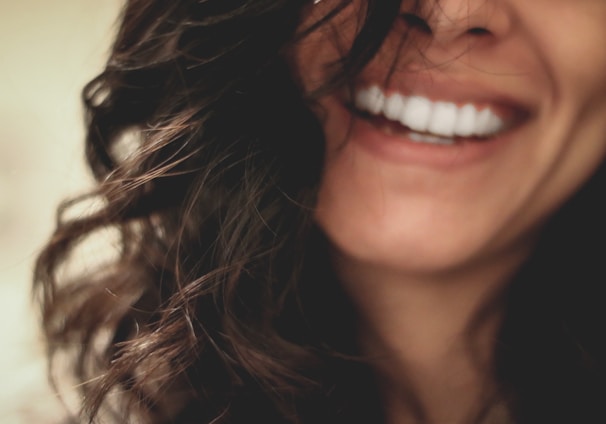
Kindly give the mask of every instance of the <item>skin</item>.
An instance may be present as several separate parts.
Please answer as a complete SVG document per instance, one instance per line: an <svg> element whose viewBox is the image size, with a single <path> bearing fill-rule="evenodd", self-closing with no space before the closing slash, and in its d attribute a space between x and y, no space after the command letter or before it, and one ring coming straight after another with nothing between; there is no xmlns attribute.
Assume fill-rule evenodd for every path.
<svg viewBox="0 0 606 424"><path fill-rule="evenodd" d="M600 41L606 38L606 2L601 0L431 0L417 13L431 29L431 33L398 21L378 54L361 73L360 80L390 84L405 81L414 88L415 79L435 81L438 100L440 86L485 87L488 93L510 96L527 116L506 140L480 160L457 163L457 150L453 148L452 167L387 159L364 148L364 137L380 137L381 129L368 130L368 124L349 115L338 92L323 97L317 110L325 130L327 159L315 218L333 245L335 268L361 314L361 343L377 359L375 365L385 394L387 415L390 422L406 423L411 417L396 395L407 379L414 387L432 423L462 423L491 382L482 369L489 364L494 334L499 322L498 307L477 333L478 358L470 359L465 336L471 320L490 299L495 299L522 261L529 255L544 221L590 177L606 156L606 51ZM292 57L304 90L311 90L326 77L326 66L353 40L361 4L354 2L328 25L301 42ZM331 0L325 0L309 12L311 21L331 7ZM400 52L397 48L404 33L408 32L408 48ZM389 69L395 63L394 73L388 79ZM401 12L411 10L404 1Z"/></svg>

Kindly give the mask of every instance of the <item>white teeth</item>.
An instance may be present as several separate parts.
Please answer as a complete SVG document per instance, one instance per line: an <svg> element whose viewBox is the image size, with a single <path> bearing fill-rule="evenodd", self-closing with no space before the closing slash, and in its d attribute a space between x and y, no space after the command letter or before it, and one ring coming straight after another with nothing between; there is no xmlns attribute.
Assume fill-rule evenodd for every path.
<svg viewBox="0 0 606 424"><path fill-rule="evenodd" d="M483 131L485 132L489 130L491 126L490 124L491 118L489 109L485 109L477 114L475 134L478 135Z"/></svg>
<svg viewBox="0 0 606 424"><path fill-rule="evenodd" d="M462 137L468 137L473 135L475 130L475 123L477 119L477 111L475 107L471 104L467 104L459 109L457 117L457 122L453 131L458 135Z"/></svg>
<svg viewBox="0 0 606 424"><path fill-rule="evenodd" d="M381 112L385 103L385 97L379 87L373 85L369 90L369 108L368 110L370 113L377 114Z"/></svg>
<svg viewBox="0 0 606 424"><path fill-rule="evenodd" d="M438 102L434 104L428 128L428 132L434 134L438 134L443 136L452 137L454 136L454 131L457 120L457 115L458 109L456 105L452 103Z"/></svg>
<svg viewBox="0 0 606 424"><path fill-rule="evenodd" d="M399 120L404 125L415 131L422 132L426 131L431 117L432 107L432 102L425 98L417 96L413 96L408 99L406 106Z"/></svg>
<svg viewBox="0 0 606 424"><path fill-rule="evenodd" d="M501 120L488 109L483 109L478 115L476 126L476 135L489 134L493 134L499 131L501 125Z"/></svg>
<svg viewBox="0 0 606 424"><path fill-rule="evenodd" d="M414 132L410 132L408 136L412 141L429 143L436 144L445 144L443 145L454 144L455 140L452 138L442 137Z"/></svg>
<svg viewBox="0 0 606 424"><path fill-rule="evenodd" d="M429 133L438 137L432 141L428 138L419 141L434 142L445 144L445 140L455 137L468 137L472 136L483 137L492 135L506 129L506 125L503 119L496 115L489 107L480 111L471 103L459 107L454 103L441 101L435 102L420 96L405 96L395 93L387 97L376 84L366 89L357 90L355 98L355 106L359 109L374 115L382 114L389 120L396 121L416 132Z"/></svg>
<svg viewBox="0 0 606 424"><path fill-rule="evenodd" d="M403 112L406 105L406 100L404 96L398 95L393 95L388 97L386 101L383 109L383 113L385 117L391 120L398 121Z"/></svg>

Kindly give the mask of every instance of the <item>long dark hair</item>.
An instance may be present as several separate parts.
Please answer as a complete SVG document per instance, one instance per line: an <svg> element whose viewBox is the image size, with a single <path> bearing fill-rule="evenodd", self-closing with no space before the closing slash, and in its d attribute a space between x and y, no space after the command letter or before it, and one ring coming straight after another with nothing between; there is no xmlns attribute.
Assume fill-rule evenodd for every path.
<svg viewBox="0 0 606 424"><path fill-rule="evenodd" d="M304 423L381 422L381 412L373 378L364 362L356 356L355 315L331 273L325 241L311 219L323 163L322 127L310 110L315 95L342 87L373 57L398 15L401 1L368 0L363 23L349 52L333 64L332 74L316 93L302 93L285 58L291 46L326 23L352 2L338 0L319 21L301 27L302 17L312 0L176 0L169 2L131 0L125 5L117 38L104 71L84 89L87 127L86 157L98 184L93 192L60 207L56 231L38 259L35 277L50 358L67 357L83 396L82 419L158 423ZM578 246L605 233L594 202L604 183L601 173L548 225L544 241L508 291L508 311L497 347L496 373L502 386L500 394L519 422L595 422L605 389L602 304L594 291L603 275L599 254L582 255ZM108 239L109 253L86 266L77 266L82 248Z"/></svg>
<svg viewBox="0 0 606 424"><path fill-rule="evenodd" d="M324 243L310 221L323 162L323 137L321 127L309 108L312 98L304 98L285 59L289 47L348 6L349 1L339 1L317 22L302 28L301 15L309 0L221 0L156 2L148 0L131 0L125 5L117 38L104 71L83 90L87 121L86 156L98 185L92 194L67 202L60 208L57 229L37 262L35 282L42 303L44 328L51 358L69 355L83 395L84 417L110 416L118 423L131 419L147 422L250 422L329 422L346 409L350 396L339 395L343 365L333 366L335 351L344 356L347 334L325 338L328 307L323 311L313 290L320 289L326 306L333 282L322 252ZM371 58L397 15L400 1L369 2L365 24L351 53L334 63L334 71L322 90L339 87ZM72 265L82 245L100 240L104 230L112 251L84 269Z"/></svg>

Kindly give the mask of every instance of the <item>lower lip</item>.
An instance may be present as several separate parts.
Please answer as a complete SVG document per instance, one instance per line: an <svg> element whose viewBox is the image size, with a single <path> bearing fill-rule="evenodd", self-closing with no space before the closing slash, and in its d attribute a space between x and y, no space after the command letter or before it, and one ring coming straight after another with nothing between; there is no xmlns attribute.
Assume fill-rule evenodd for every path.
<svg viewBox="0 0 606 424"><path fill-rule="evenodd" d="M493 137L482 141L460 138L452 144L437 144L414 141L404 134L391 134L381 129L371 121L360 117L354 117L350 140L358 145L371 154L383 160L401 165L415 165L447 170L470 166L485 161L508 143L512 138L514 130L509 130ZM352 114L345 107L346 114Z"/></svg>

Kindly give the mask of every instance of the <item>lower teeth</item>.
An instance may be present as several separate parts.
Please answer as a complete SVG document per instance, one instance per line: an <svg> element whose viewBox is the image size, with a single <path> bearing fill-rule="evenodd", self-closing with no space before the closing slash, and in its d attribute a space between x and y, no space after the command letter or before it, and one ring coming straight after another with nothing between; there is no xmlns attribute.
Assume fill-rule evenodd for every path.
<svg viewBox="0 0 606 424"><path fill-rule="evenodd" d="M416 142L421 142L434 144L451 145L455 143L455 141L453 138L449 138L432 135L427 134L423 134L416 132L411 131L408 135L409 139Z"/></svg>

